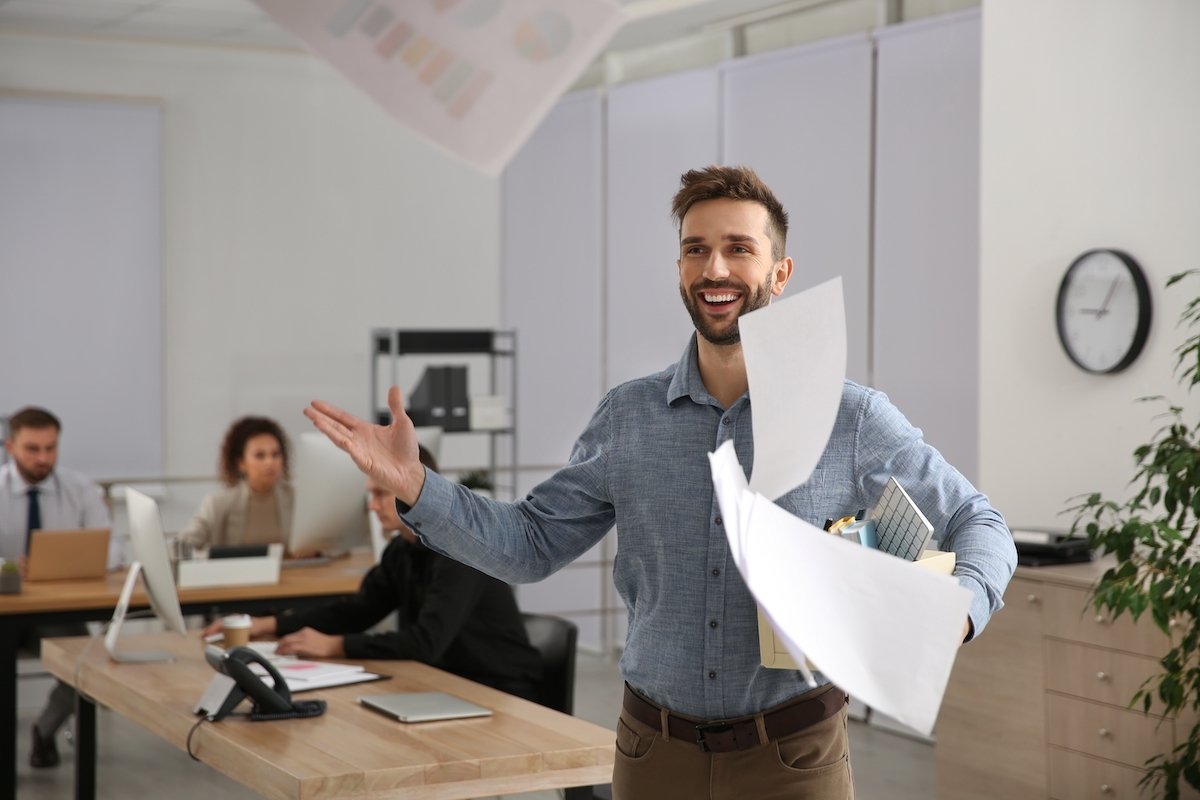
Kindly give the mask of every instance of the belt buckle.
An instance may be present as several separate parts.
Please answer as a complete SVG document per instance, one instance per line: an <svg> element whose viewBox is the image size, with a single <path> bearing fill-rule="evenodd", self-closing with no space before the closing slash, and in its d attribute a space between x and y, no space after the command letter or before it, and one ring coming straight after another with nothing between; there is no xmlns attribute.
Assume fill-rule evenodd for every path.
<svg viewBox="0 0 1200 800"><path fill-rule="evenodd" d="M712 752L704 736L709 733L725 733L733 730L733 725L729 723L708 723L706 724L696 724L696 741L702 752L708 753Z"/></svg>

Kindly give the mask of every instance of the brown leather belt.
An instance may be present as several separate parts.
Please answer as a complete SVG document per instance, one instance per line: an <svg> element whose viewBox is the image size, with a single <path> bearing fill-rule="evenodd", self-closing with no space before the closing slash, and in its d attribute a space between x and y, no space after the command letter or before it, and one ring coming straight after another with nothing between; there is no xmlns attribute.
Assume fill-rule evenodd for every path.
<svg viewBox="0 0 1200 800"><path fill-rule="evenodd" d="M760 744L759 728L755 716L700 724L668 712L667 720L670 737L695 742L703 752L729 752L745 749ZM849 701L846 693L837 687L833 687L824 694L762 714L768 741L774 741L827 719L837 713ZM644 724L662 730L661 708L643 697L626 685L622 707L633 717Z"/></svg>

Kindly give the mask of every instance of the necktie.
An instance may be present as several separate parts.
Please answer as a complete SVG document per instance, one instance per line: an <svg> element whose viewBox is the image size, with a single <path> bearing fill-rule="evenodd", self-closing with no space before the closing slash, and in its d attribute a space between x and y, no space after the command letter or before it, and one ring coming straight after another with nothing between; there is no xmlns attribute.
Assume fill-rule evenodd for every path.
<svg viewBox="0 0 1200 800"><path fill-rule="evenodd" d="M28 552L32 531L42 528L39 499L38 498L40 490L36 487L30 487L27 492L28 498L27 530L26 547L26 555Z"/></svg>

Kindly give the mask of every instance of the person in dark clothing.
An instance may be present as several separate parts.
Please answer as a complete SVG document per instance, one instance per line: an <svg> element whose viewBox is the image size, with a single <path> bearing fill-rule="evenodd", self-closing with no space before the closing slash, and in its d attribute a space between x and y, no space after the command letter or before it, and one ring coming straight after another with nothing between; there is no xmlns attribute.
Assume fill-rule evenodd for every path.
<svg viewBox="0 0 1200 800"><path fill-rule="evenodd" d="M377 514L385 532L396 532L375 568L370 569L356 594L315 608L287 611L276 616L252 618L251 638L279 636L277 653L313 657L364 659L413 659L527 699L533 699L541 670L540 655L529 643L511 586L424 547L396 515L394 495L368 479L371 510ZM399 612L398 630L381 633L364 633L394 610ZM436 470L431 454L422 447L422 461ZM205 631L206 636L218 631L221 624L218 620Z"/></svg>

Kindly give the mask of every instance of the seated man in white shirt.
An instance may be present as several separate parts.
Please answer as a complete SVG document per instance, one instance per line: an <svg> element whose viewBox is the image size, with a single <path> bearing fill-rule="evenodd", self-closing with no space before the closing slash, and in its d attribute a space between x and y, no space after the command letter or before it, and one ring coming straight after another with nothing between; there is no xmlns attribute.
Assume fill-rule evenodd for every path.
<svg viewBox="0 0 1200 800"><path fill-rule="evenodd" d="M44 409L29 407L14 413L9 420L9 433L5 445L10 460L0 467L0 558L17 561L24 578L29 539L33 530L110 527L110 517L99 487L84 475L56 468L57 450L61 424L55 416ZM75 690L60 681L52 691L46 707L33 728L30 762L33 767L54 767L60 762L54 737L73 711L75 704ZM22 645L39 652L41 638L47 636L87 635L86 626L81 623L47 626L22 632Z"/></svg>

